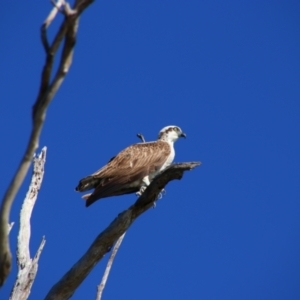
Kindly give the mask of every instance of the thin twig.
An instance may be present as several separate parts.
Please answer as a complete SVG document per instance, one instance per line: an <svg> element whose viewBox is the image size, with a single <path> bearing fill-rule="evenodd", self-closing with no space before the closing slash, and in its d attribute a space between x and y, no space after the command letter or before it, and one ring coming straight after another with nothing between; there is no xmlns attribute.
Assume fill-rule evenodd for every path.
<svg viewBox="0 0 300 300"><path fill-rule="evenodd" d="M57 8L57 12L58 11L62 13L64 12L63 9L60 8L65 5L65 1L63 0L58 0L56 3L55 0L50 0L50 1L55 8Z"/></svg>
<svg viewBox="0 0 300 300"><path fill-rule="evenodd" d="M37 263L45 242L44 236L36 256L33 260L30 257L30 251L29 247L31 231L30 221L33 208L37 199L38 193L41 187L44 174L44 167L46 159L46 153L47 149L45 146L41 151L41 152L34 160L33 173L30 185L22 206L20 213L20 227L18 236L17 251L18 272L16 281L12 290L10 298L12 300L23 299L27 299L30 293L33 282L37 272Z"/></svg>
<svg viewBox="0 0 300 300"><path fill-rule="evenodd" d="M98 286L97 291L96 300L101 300L102 294L109 274L115 257L118 250L126 233L125 231L117 241L114 246L112 250L112 252L107 264L101 283Z"/></svg>
<svg viewBox="0 0 300 300"><path fill-rule="evenodd" d="M119 238L122 235L126 232L131 225L140 215L153 206L153 202L156 200L159 193L170 180L181 179L185 171L190 170L201 164L200 162L191 162L187 163L174 164L167 168L161 173L154 178L143 194L139 197L135 203L126 210L118 215L118 217L101 233L100 233L86 252L73 266L51 289L44 300L60 300L69 299L95 266L111 248Z"/></svg>
<svg viewBox="0 0 300 300"><path fill-rule="evenodd" d="M41 37L42 43L46 52L47 53L48 53L50 46L49 48L49 44L47 36L47 29L54 19L61 8L64 2L64 0L58 0L50 12L48 16L43 23L41 27Z"/></svg>
<svg viewBox="0 0 300 300"><path fill-rule="evenodd" d="M143 143L145 143L146 142L144 137L140 132L139 134L138 132L137 137L140 138Z"/></svg>
<svg viewBox="0 0 300 300"><path fill-rule="evenodd" d="M45 236L44 237L43 235L42 240L36 253L33 259L33 263L32 265L38 266L38 262L41 254L45 245L46 241Z"/></svg>
<svg viewBox="0 0 300 300"><path fill-rule="evenodd" d="M10 222L12 223L8 224L8 234L9 234L14 224L14 222Z"/></svg>

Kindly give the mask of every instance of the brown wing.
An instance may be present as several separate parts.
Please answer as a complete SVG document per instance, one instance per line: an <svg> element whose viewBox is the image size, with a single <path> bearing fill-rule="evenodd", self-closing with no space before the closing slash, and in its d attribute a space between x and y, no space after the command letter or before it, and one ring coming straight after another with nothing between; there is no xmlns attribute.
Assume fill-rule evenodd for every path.
<svg viewBox="0 0 300 300"><path fill-rule="evenodd" d="M96 187L94 191L91 195L86 195L88 196L86 204L88 206L100 198L131 193L138 191L142 179L150 173L158 170L163 166L171 151L169 144L162 141L156 141L158 142L143 143L135 144L125 149L106 165L96 172L80 181L80 182L84 188L85 181L92 183L90 188ZM77 189L81 191L89 189L87 188Z"/></svg>

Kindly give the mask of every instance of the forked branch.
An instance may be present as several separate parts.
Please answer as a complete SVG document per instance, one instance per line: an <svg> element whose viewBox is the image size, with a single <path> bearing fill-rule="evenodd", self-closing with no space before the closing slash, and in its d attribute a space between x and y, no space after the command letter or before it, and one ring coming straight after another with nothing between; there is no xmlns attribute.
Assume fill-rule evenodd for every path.
<svg viewBox="0 0 300 300"><path fill-rule="evenodd" d="M38 268L38 260L45 244L45 238L43 237L37 253L33 259L30 256L30 247L29 247L31 232L31 226L30 221L33 209L42 183L44 172L44 167L46 159L46 147L44 147L39 155L34 158L33 174L30 185L22 206L20 213L20 227L18 236L17 251L18 274L13 288L10 297L11 300L24 300L28 299Z"/></svg>
<svg viewBox="0 0 300 300"><path fill-rule="evenodd" d="M72 10L65 0L58 0L56 4L43 24L41 30L41 36L43 45L46 52L46 58L41 77L40 89L35 103L33 107L32 116L32 129L25 152L14 176L5 193L1 203L0 212L0 286L3 284L9 273L11 268L11 261L12 257L9 244L8 235L8 226L11 207L14 199L28 171L33 155L38 147L41 132L45 119L47 109L54 96L61 85L68 71L72 61L73 51L75 43L79 18L80 15L94 0L76 0ZM46 34L46 30L55 17L60 7L64 6L64 19L51 45L49 43ZM52 81L50 80L55 56L60 45L64 39L64 44L58 69Z"/></svg>

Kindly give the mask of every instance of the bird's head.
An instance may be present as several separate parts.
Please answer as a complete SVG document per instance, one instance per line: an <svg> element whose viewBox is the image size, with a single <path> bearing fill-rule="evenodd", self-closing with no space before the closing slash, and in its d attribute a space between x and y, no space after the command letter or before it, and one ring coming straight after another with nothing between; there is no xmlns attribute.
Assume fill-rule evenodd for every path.
<svg viewBox="0 0 300 300"><path fill-rule="evenodd" d="M178 138L182 137L186 138L186 134L182 131L180 127L172 125L171 126L167 126L165 127L159 132L158 139L161 140L169 142L175 142Z"/></svg>

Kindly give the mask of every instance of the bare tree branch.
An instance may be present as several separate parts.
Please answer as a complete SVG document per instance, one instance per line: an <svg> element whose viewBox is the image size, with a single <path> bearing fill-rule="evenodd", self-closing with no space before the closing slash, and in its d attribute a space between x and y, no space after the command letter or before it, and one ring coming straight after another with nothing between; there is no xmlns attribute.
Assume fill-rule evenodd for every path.
<svg viewBox="0 0 300 300"><path fill-rule="evenodd" d="M46 153L47 149L45 146L39 155L34 158L34 162L33 173L30 185L22 206L20 213L20 227L18 236L17 251L18 272L16 281L12 290L10 297L11 300L25 300L29 297L30 291L38 269L38 260L45 243L45 238L43 237L41 244L33 260L30 257L30 251L29 247L31 232L31 228L30 221L33 208L37 199L38 193L41 187L44 173L44 167L46 159Z"/></svg>
<svg viewBox="0 0 300 300"><path fill-rule="evenodd" d="M117 240L131 225L137 217L153 206L153 202L156 200L159 193L166 185L170 180L181 179L185 171L190 170L201 164L200 162L189 162L187 163L182 163L174 164L167 168L161 173L157 175L142 195L138 198L136 202L126 210L118 215L118 216L103 232L99 234L87 251L73 266L50 290L45 299L48 300L58 300L69 299L94 267L112 247Z"/></svg>
<svg viewBox="0 0 300 300"><path fill-rule="evenodd" d="M31 232L30 220L31 218L33 208L37 199L38 193L41 187L42 182L44 174L44 164L45 166L47 148L45 146L41 151L41 153L36 157L34 159L33 173L30 185L22 206L20 213L20 227L18 236L17 251L17 255L18 263L20 267L24 266L30 258L29 247Z"/></svg>
<svg viewBox="0 0 300 300"><path fill-rule="evenodd" d="M45 120L46 112L47 108L63 81L67 73L72 62L73 50L75 43L78 24L80 14L94 1L92 0L76 0L72 10L67 2L58 0L56 7L52 10L42 26L41 31L41 35L42 43L46 52L46 58L41 77L41 82L39 92L35 103L33 107L32 116L33 124L27 147L16 172L2 200L0 211L0 286L2 286L10 271L11 267L11 261L12 257L9 245L8 234L8 226L11 207L14 199L27 173L34 153L38 147L40 134ZM65 18L50 47L45 31L57 14L57 7L60 7L64 5ZM60 64L52 82L50 82L54 58L63 39L65 40L61 56Z"/></svg>
<svg viewBox="0 0 300 300"><path fill-rule="evenodd" d="M127 232L124 232L117 241L114 246L112 250L111 255L109 259L101 282L98 286L97 291L96 300L101 300L102 294L107 281L108 276L110 272L114 259L119 248L121 244L126 233Z"/></svg>
<svg viewBox="0 0 300 300"><path fill-rule="evenodd" d="M41 37L42 43L44 47L46 54L48 53L50 47L49 44L47 37L47 29L54 19L62 6L64 1L62 0L58 0L55 4L53 8L44 22L41 27Z"/></svg>

